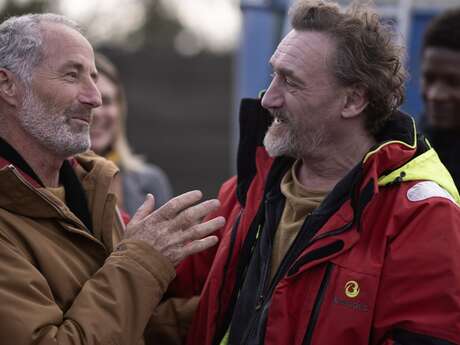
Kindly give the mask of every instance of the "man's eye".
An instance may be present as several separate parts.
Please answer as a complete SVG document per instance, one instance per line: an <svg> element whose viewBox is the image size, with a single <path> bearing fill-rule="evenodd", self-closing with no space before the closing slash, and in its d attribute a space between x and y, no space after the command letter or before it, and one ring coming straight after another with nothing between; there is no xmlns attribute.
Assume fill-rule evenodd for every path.
<svg viewBox="0 0 460 345"><path fill-rule="evenodd" d="M290 87L298 87L298 84L292 79L282 74L276 73L278 72L274 72L270 74L270 76L273 80L276 77L278 77L281 82Z"/></svg>
<svg viewBox="0 0 460 345"><path fill-rule="evenodd" d="M288 86L292 86L294 87L298 85L293 80L289 78L285 78L285 82Z"/></svg>
<svg viewBox="0 0 460 345"><path fill-rule="evenodd" d="M73 79L76 79L78 76L77 72L73 71L69 72L67 72L66 75L66 77Z"/></svg>

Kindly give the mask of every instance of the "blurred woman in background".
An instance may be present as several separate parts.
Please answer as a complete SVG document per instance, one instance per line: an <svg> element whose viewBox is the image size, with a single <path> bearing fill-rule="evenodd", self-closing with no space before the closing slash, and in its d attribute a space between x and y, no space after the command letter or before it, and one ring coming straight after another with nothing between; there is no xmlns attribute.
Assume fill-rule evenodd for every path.
<svg viewBox="0 0 460 345"><path fill-rule="evenodd" d="M90 129L91 143L91 149L98 154L112 160L120 169L119 185L115 187L119 206L131 216L143 202L147 193L154 194L156 209L172 197L171 187L168 178L160 168L154 165L145 163L141 158L133 154L127 142L125 125L127 112L127 103L123 87L116 67L104 56L96 53L96 66L99 73L97 85L101 93L102 101L102 106L94 110Z"/></svg>

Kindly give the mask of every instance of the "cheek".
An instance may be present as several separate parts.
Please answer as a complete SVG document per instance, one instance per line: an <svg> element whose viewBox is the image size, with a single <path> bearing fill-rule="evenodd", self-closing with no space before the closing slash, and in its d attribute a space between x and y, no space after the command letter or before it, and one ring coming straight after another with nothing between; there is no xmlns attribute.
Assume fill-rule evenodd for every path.
<svg viewBox="0 0 460 345"><path fill-rule="evenodd" d="M309 110L310 106L306 100L301 94L297 93L295 94L288 94L286 97L286 111L291 115L291 119L296 119L300 117L300 116L304 116L304 113L308 113L308 108Z"/></svg>

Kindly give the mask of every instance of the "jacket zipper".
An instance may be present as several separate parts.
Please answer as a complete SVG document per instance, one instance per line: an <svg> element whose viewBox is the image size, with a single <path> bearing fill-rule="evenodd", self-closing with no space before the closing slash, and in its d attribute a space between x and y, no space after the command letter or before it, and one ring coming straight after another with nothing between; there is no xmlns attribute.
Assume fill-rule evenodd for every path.
<svg viewBox="0 0 460 345"><path fill-rule="evenodd" d="M237 232L242 214L243 209L241 209L234 224L232 228L232 233L230 243L229 253L226 259L224 266L224 275L220 287L218 295L217 315L217 320L221 319L220 318L221 310L221 304L223 291L225 286L225 282L227 278L227 274L235 244L236 240ZM216 331L214 338L213 344L218 345L220 342L222 337L224 336L227 329L223 329L223 333L218 331ZM227 324L227 320L223 320L223 324L215 329L220 329Z"/></svg>
<svg viewBox="0 0 460 345"><path fill-rule="evenodd" d="M286 271L284 266L288 265L291 260L291 256L295 255L292 250L289 256L289 250L288 253L282 261L271 283L265 293L260 295L256 310L262 309L266 310L271 299L271 297L277 285ZM314 323L316 323L317 314L318 314L320 305L321 305L324 292L327 286L332 265L329 261L327 264L325 276L322 281L318 295L315 301L315 306L310 320L315 320ZM330 231L314 239L309 241L308 245L304 249L308 248L312 244L321 239L345 232L352 227L353 223L349 223L339 228L331 231ZM308 262L302 262L302 258L306 258L306 255L297 260L295 265L287 271L287 275L291 275L297 271L301 266ZM254 332L251 326L243 339L245 342L250 334ZM266 280L267 272L264 271ZM252 318L251 324L255 321ZM308 220L306 218L305 227ZM258 320L258 317L254 318Z"/></svg>
<svg viewBox="0 0 460 345"><path fill-rule="evenodd" d="M55 205L53 200L51 200L46 194L42 193L35 188L25 179L18 173L14 165L10 164L8 167L21 182L29 189L35 194L46 200L49 205L54 209L64 218L68 219L68 217L64 214L60 208ZM84 231L78 231L69 229L68 231L84 236L96 242L100 245L106 250L104 245L97 238L93 237ZM79 225L86 229L86 226L80 222Z"/></svg>
<svg viewBox="0 0 460 345"><path fill-rule="evenodd" d="M263 281L261 283L262 287L258 297L257 296L258 301L256 305L256 310L259 310L263 305L264 299L266 294L270 292L270 286L269 277L271 265L271 256L273 249L273 240L271 240L270 250L270 254L268 258L265 262L264 270L262 276ZM280 226L279 225L279 219L276 223L276 218L272 217L269 218L269 214L276 214L275 210L270 209L271 205L266 200L265 215L265 219L268 219L269 224L268 225L268 229Z"/></svg>
<svg viewBox="0 0 460 345"><path fill-rule="evenodd" d="M307 329L306 334L304 338L303 345L310 345L312 340L312 336L316 325L323 300L324 300L325 292L329 283L330 277L332 271L333 265L331 262L328 262L320 288L318 292L310 319Z"/></svg>
<svg viewBox="0 0 460 345"><path fill-rule="evenodd" d="M254 331L254 327L251 326L260 321L260 317L263 316L263 312L267 307L267 302L271 299L266 297L271 297L273 290L276 285L278 273L283 264L284 258L282 261L272 281L268 281L271 265L271 255L270 255L263 268L262 280L261 285L262 287L258 293L257 299L255 307L256 313L251 319L249 323L249 326L244 336L241 338L244 344ZM270 206L269 200L265 200L265 218L268 224L268 229L271 229L275 227L278 227L281 216L277 217L276 216L277 211L271 209L271 204ZM273 248L273 243L271 243L270 252L272 252ZM270 218L269 215L274 215Z"/></svg>

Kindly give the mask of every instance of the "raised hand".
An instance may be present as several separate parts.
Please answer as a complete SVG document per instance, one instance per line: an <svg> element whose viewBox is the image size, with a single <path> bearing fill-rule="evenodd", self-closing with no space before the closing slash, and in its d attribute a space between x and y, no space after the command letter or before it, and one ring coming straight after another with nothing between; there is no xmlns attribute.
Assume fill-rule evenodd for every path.
<svg viewBox="0 0 460 345"><path fill-rule="evenodd" d="M218 240L216 236L210 235L215 231L220 228L226 223L224 217L217 217L202 223L202 219L211 212L217 210L220 205L219 201L215 199L198 203L202 197L201 191L192 191L183 194L172 199L154 212L154 197L149 193L144 203L137 211L128 225L125 235L125 239L135 239L144 241L148 243L156 250L166 257L175 265L179 264L186 257L206 249L216 244Z"/></svg>

